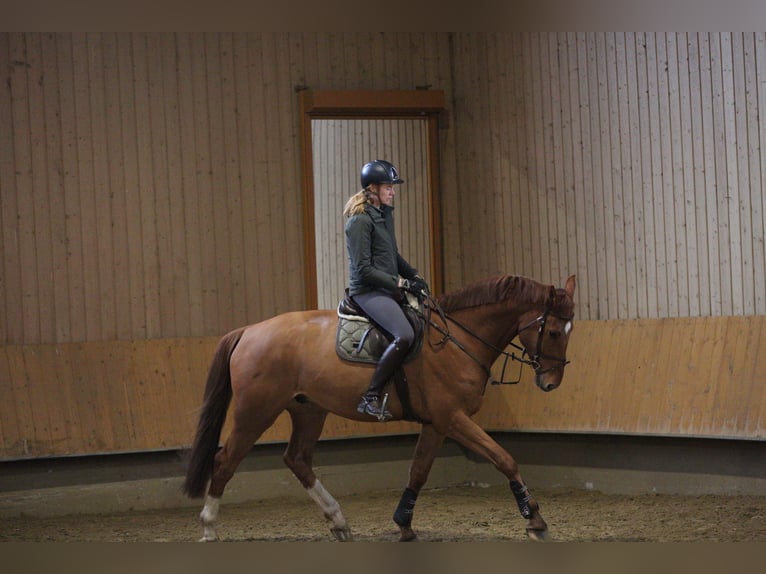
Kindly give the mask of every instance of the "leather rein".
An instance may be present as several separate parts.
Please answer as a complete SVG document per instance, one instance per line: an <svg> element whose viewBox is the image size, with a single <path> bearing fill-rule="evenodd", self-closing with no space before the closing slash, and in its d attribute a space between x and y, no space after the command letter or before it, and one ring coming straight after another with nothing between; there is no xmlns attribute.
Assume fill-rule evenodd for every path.
<svg viewBox="0 0 766 574"><path fill-rule="evenodd" d="M557 368L562 368L570 362L566 357L558 357L542 353L542 342L545 326L549 315L564 321L571 321L573 317L564 317L556 314L546 306L543 313L519 329L517 334L538 324L538 333L535 354L525 358L529 354L525 348L511 341L509 345L522 352L520 357L516 353L506 351L489 342L450 315L444 312L432 296L428 293L426 304L426 313L424 318L428 327L432 327L442 334L442 339L432 346L441 346L450 341L481 367L486 373L491 385L510 384L518 384L520 381L521 371L517 380L511 381L505 381L505 371L509 360L518 362L532 367L536 375L541 375ZM481 343L504 357L503 367L500 380L492 380L490 366L486 365L450 333L448 322L452 322ZM446 329L435 323L431 319L432 308L437 311L445 325ZM561 364L543 370L539 359L555 361Z"/></svg>

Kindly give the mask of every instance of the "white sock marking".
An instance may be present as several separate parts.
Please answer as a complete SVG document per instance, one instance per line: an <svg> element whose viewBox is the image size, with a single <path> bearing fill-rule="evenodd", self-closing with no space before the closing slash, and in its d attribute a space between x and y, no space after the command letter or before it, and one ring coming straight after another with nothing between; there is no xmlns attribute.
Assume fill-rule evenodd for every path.
<svg viewBox="0 0 766 574"><path fill-rule="evenodd" d="M341 512L339 504L325 488L317 478L313 487L305 489L309 495L318 505L328 519L331 519L335 527L342 528L346 528L347 524L345 519Z"/></svg>

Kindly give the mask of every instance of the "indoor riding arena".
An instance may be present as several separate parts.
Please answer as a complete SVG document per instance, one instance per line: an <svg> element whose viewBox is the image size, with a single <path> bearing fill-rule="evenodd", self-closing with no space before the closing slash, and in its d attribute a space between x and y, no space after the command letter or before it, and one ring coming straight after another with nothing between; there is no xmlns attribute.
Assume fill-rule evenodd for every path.
<svg viewBox="0 0 766 574"><path fill-rule="evenodd" d="M407 537L395 522L427 443L439 446L411 516L411 527L420 542L524 542L536 538L523 508L539 511L548 525L543 539L555 542L766 542L766 64L766 33L519 32L0 33L0 37L0 246L0 542L339 541L394 542ZM349 363L333 352L338 304L350 279L342 207L359 189L359 167L376 158L393 162L404 180L395 198L397 248L430 284L421 354L405 365L406 384L388 387L396 420L367 422L353 414L363 385L348 405L331 396L344 380L367 380L373 366ZM224 335L292 312L332 325L322 342L297 330L246 340L257 349L277 340L262 357L287 365L281 386L321 381L325 364L345 369L332 385L293 397L238 465L222 496L188 497L183 493L208 375ZM500 348L463 328L438 306L442 296L505 277L541 285L540 314L527 332L511 302L492 302L487 314L509 307ZM297 413L329 411L315 450L287 449ZM479 366L485 370L476 401L461 403L443 419L434 406L446 396L465 396ZM449 351L463 357L454 369L429 370L422 365ZM554 296L572 298L575 315L560 318L548 306ZM561 386L540 390L543 371L556 371ZM239 393L238 368L226 366L228 389ZM313 466L316 483L308 484L290 470ZM232 407L224 422L220 446L236 426ZM252 365L254 381L270 365ZM519 472L529 496L517 489Z"/></svg>

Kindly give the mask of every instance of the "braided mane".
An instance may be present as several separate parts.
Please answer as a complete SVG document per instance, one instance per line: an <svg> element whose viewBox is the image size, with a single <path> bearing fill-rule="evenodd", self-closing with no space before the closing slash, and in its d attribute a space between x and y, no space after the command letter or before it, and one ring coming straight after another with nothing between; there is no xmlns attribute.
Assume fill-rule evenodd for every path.
<svg viewBox="0 0 766 574"><path fill-rule="evenodd" d="M493 277L475 282L459 290L441 295L437 301L445 312L451 312L467 308L497 303L504 301L512 297L520 303L531 303L543 300L547 296L549 287L542 284L530 278L519 276L504 275L497 277Z"/></svg>

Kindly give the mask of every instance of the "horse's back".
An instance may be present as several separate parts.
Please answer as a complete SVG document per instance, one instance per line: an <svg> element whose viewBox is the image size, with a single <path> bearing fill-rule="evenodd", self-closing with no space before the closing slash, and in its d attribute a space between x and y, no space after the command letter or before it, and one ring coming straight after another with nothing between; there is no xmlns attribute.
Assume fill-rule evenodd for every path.
<svg viewBox="0 0 766 574"><path fill-rule="evenodd" d="M277 363L282 360L297 362L310 355L334 353L335 331L337 327L337 314L333 311L317 310L287 312L250 325L243 329L241 338L232 356L233 363L242 359L252 362L257 361L262 365L264 361Z"/></svg>

